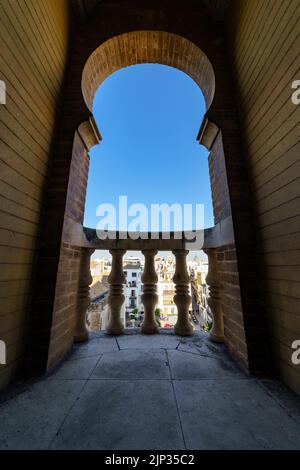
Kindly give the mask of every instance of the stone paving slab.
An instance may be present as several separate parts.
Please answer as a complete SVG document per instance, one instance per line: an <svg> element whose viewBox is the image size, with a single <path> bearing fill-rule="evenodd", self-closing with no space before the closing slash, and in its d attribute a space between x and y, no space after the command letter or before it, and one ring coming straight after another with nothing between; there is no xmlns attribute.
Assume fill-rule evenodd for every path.
<svg viewBox="0 0 300 470"><path fill-rule="evenodd" d="M144 335L141 334L137 335L123 335L118 337L117 339L120 349L142 349L146 350L150 348L153 349L174 349L178 347L180 343L180 337L164 334L148 335Z"/></svg>
<svg viewBox="0 0 300 470"><path fill-rule="evenodd" d="M51 375L53 378L60 379L88 379L100 358L101 354L96 356L79 358L78 359L70 360L64 362L55 369Z"/></svg>
<svg viewBox="0 0 300 470"><path fill-rule="evenodd" d="M299 424L293 419L267 394L261 388L254 379L248 380L237 379L228 381L212 380L175 381L174 385L186 444L188 449L300 449L300 431Z"/></svg>
<svg viewBox="0 0 300 470"><path fill-rule="evenodd" d="M173 351L167 351L172 379L188 380L207 379L220 379L218 378L228 379L237 378L237 377L246 379L247 377L237 364L236 365L233 361L229 362L220 358L206 357L177 350Z"/></svg>
<svg viewBox="0 0 300 470"><path fill-rule="evenodd" d="M70 380L58 381L47 378L31 385L19 394L11 397L11 399L0 404L0 449L45 449L49 446L57 431L61 425L67 414L79 395L84 385L83 381Z"/></svg>
<svg viewBox="0 0 300 470"><path fill-rule="evenodd" d="M282 383L276 380L266 379L257 379L257 383L263 387L263 389L267 391L292 417L300 423L300 401L298 397ZM299 435L300 433L300 426L299 428Z"/></svg>
<svg viewBox="0 0 300 470"><path fill-rule="evenodd" d="M87 342L79 343L75 344L73 348L72 352L68 358L68 360L71 360L83 357L89 357L95 355L100 355L109 352L118 351L119 349L116 339L114 337L100 336L102 337L96 336L92 336Z"/></svg>
<svg viewBox="0 0 300 470"><path fill-rule="evenodd" d="M70 413L52 444L51 449L112 449L116 450L147 449L184 449L184 445L171 382L150 380L145 381L97 380L89 380L76 405Z"/></svg>
<svg viewBox="0 0 300 470"><path fill-rule="evenodd" d="M170 375L165 351L155 350L137 350L128 349L103 355L92 374L91 378L106 379L169 379Z"/></svg>
<svg viewBox="0 0 300 470"><path fill-rule="evenodd" d="M232 361L226 349L225 345L219 343L215 343L209 340L207 334L204 333L190 338L181 338L180 343L177 349L181 351L187 352L200 355L222 358L223 360L227 360Z"/></svg>
<svg viewBox="0 0 300 470"><path fill-rule="evenodd" d="M169 330L161 330L159 335L140 335L138 330L130 330L120 337L108 337L102 332L91 334L89 341L75 346L66 361L43 377L33 381L24 381L12 386L0 395L0 449L45 449L49 448L70 449L183 449L185 445L189 449L300 449L300 399L277 380L256 379L245 374L227 353L224 345L212 344L204 333L197 333L191 338L178 338Z"/></svg>

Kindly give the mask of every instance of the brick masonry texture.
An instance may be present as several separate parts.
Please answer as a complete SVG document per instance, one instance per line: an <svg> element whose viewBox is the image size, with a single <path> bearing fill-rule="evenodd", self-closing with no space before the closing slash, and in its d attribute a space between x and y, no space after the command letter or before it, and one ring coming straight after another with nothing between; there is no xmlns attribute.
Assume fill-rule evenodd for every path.
<svg viewBox="0 0 300 470"><path fill-rule="evenodd" d="M80 260L80 248L69 245L62 235L66 218L82 223L89 163L86 147L76 129L89 119L94 89L112 72L123 66L149 61L176 66L190 75L202 87L208 107L206 117L220 129L210 151L209 163L215 222L232 215L236 244L220 248L218 254L226 340L230 349L243 365L254 371L270 371L269 338L271 343L273 363L283 379L296 391L300 391L299 371L290 362L290 342L299 332L299 193L297 157L299 153L299 111L290 102L290 83L298 76L300 7L297 0L286 2L275 0L271 11L268 3L261 0L234 0L225 23L215 21L205 2L160 2L132 1L99 3L84 23L74 21L70 32L67 2L53 0L43 9L37 2L11 3L1 17L1 36L6 45L1 71L13 95L3 115L3 141L4 169L0 183L2 207L0 237L4 248L1 260L2 297L1 327L9 344L9 365L1 372L0 385L4 386L13 379L24 360L24 344L26 348L24 372L31 374L44 372L63 358L73 341ZM82 92L82 73L85 68L84 90L85 103ZM30 44L30 53L22 50L26 43ZM26 87L20 84L17 76L22 76ZM54 111L60 102L58 119Z"/></svg>

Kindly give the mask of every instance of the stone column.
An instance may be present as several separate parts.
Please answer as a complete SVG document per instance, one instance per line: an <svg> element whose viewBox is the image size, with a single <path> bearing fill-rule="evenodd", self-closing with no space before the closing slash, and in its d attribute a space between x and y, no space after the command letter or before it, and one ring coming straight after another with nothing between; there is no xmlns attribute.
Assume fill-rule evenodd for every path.
<svg viewBox="0 0 300 470"><path fill-rule="evenodd" d="M113 335L118 335L123 334L124 326L121 320L121 308L125 300L125 297L123 293L123 286L125 282L125 276L123 272L123 266L122 261L125 250L115 249L110 251L112 258L112 265L111 272L108 278L108 281L110 285L110 289L108 299L108 303L110 311L109 316L109 321L106 330L106 334Z"/></svg>
<svg viewBox="0 0 300 470"><path fill-rule="evenodd" d="M95 249L82 248L81 252L80 271L78 288L77 307L77 319L74 338L74 342L80 342L84 341L88 339L88 331L86 327L86 318L87 310L90 304L89 286L92 282L92 278L90 270L90 258Z"/></svg>
<svg viewBox="0 0 300 470"><path fill-rule="evenodd" d="M194 330L192 325L189 320L189 308L191 301L191 297L189 294L189 289L190 279L189 275L187 271L186 257L189 251L181 249L183 250L174 250L173 253L176 259L176 269L173 278L175 285L175 292L174 301L177 307L178 315L177 321L175 325L175 332L177 335L186 336L192 335Z"/></svg>
<svg viewBox="0 0 300 470"><path fill-rule="evenodd" d="M217 254L216 249L210 248L202 250L208 255L208 273L206 278L206 282L209 287L209 293L208 304L211 310L213 318L213 325L209 335L210 339L215 342L224 342L224 327L223 316L220 298L220 288L219 275L217 263Z"/></svg>
<svg viewBox="0 0 300 470"><path fill-rule="evenodd" d="M143 289L142 300L144 307L144 319L142 323L141 328L142 333L149 334L153 334L158 332L159 330L157 323L155 319L155 312L154 314L155 307L158 301L158 296L156 292L156 286L158 279L155 269L154 259L157 252L156 250L146 250L142 251L145 257L145 264L144 271L142 275Z"/></svg>

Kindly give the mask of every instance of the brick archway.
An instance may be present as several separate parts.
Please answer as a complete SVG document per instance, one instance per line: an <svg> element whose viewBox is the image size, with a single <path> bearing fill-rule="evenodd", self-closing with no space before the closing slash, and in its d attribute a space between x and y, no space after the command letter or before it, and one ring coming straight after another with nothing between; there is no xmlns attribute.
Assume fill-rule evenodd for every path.
<svg viewBox="0 0 300 470"><path fill-rule="evenodd" d="M81 252L80 247L71 245L66 236L66 222L82 224L89 162L88 151L92 143L97 143L100 137L90 112L95 91L102 81L121 65L152 61L174 66L186 72L199 84L206 99L207 111L198 136L199 142L210 150L209 163L215 224L232 217L235 241L231 246L224 246L217 255L222 278L222 303L225 319L225 329L226 341L230 349L244 366L253 370L261 370L268 366L268 354L264 318L260 303L255 256L255 239L248 234L253 233L252 203L249 190L246 157L241 136L231 64L224 32L212 19L204 4L186 7L185 2L170 8L169 3L151 11L143 5L139 8L124 8L101 2L84 24L75 31L66 74L65 89L54 142L49 188L45 204L45 222L42 229L40 249L37 270L37 286L30 319L26 364L29 373L41 373L59 362L72 345L76 320L76 306ZM128 43L128 48L119 40L135 34L135 39ZM151 48L147 48L149 36Z"/></svg>
<svg viewBox="0 0 300 470"><path fill-rule="evenodd" d="M184 72L192 78L198 85L203 93L208 110L213 100L215 89L215 78L213 68L209 60L202 50L190 41L181 36L167 32L165 31L149 31L135 31L115 36L101 44L90 56L85 64L82 76L82 91L85 102L91 113L95 94L98 88L105 79L114 72L122 68L132 65L144 63L157 63L174 67Z"/></svg>

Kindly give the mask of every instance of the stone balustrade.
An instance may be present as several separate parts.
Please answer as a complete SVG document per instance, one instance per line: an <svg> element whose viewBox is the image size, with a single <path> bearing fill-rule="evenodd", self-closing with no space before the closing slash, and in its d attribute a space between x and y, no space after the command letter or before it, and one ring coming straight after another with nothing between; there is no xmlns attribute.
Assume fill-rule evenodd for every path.
<svg viewBox="0 0 300 470"><path fill-rule="evenodd" d="M186 248L199 250L198 244L194 249L193 244L173 234L170 239L165 239L160 233L158 239L142 237L135 240L117 236L116 240L102 240L97 237L95 229L82 229L80 234L80 227L74 227L73 235L70 241L74 244L79 243L82 248L81 270L78 289L77 322L74 341L84 341L88 336L86 325L86 312L90 302L89 297L89 285L92 281L90 273L90 257L95 249L109 249L112 256L112 268L108 279L110 287L108 299L108 303L110 310L110 317L106 332L110 335L119 335L123 333L124 327L121 318L121 309L125 300L123 289L125 282L125 277L123 271L123 257L126 251L141 251L145 258L145 267L142 275L143 289L142 300L144 307L144 317L141 327L141 333L150 334L158 333L159 329L155 317L155 309L158 299L156 288L158 278L155 269L155 256L158 250L165 251L172 251L176 261L176 267L173 279L175 286L174 302L177 307L178 318L174 329L176 334L182 336L188 336L193 334L193 327L189 319L189 310L191 302L191 297L189 291L190 279L187 269L186 258L190 250ZM210 337L211 341L224 342L224 327L221 300L221 291L217 258L217 247L227 244L232 242L233 236L230 221L224 221L223 227L217 226L204 230L204 242L202 248L208 257L209 270L206 280L209 287L209 295L208 304L211 310L213 321Z"/></svg>
<svg viewBox="0 0 300 470"><path fill-rule="evenodd" d="M74 339L74 342L80 342L84 341L88 339L88 331L86 325L86 313L90 303L89 287L93 280L91 275L90 268L90 258L95 249L82 248L81 253L80 272L78 288L77 301L77 315Z"/></svg>
<svg viewBox="0 0 300 470"><path fill-rule="evenodd" d="M141 328L142 333L151 334L158 332L158 326L155 317L155 306L157 305L158 297L156 291L156 286L158 278L155 269L155 256L157 252L156 250L142 250L145 257L145 264L144 271L142 275L142 280L144 287L142 296L142 300L144 308L144 318L142 323Z"/></svg>
<svg viewBox="0 0 300 470"><path fill-rule="evenodd" d="M123 292L123 286L126 280L125 276L123 272L123 266L122 262L125 251L116 249L117 250L110 250L112 257L112 265L111 272L108 278L108 280L110 287L108 299L108 304L110 308L110 317L108 325L106 331L107 334L112 335L118 335L122 333L124 328L123 324L121 320L121 309L125 299Z"/></svg>
<svg viewBox="0 0 300 470"><path fill-rule="evenodd" d="M177 321L175 325L175 334L182 336L189 336L193 334L193 327L189 320L189 307L191 303L191 297L189 294L190 277L187 270L186 259L188 252L187 250L174 250L173 253L176 259L176 268L173 280L175 284L175 291L174 302L177 307Z"/></svg>
<svg viewBox="0 0 300 470"><path fill-rule="evenodd" d="M209 293L208 304L211 310L213 318L213 324L209 334L211 340L215 342L224 342L224 327L223 314L221 305L220 290L220 282L218 269L217 264L217 256L216 249L211 248L207 248L203 250L208 255L208 273L206 277L206 282L209 288Z"/></svg>

